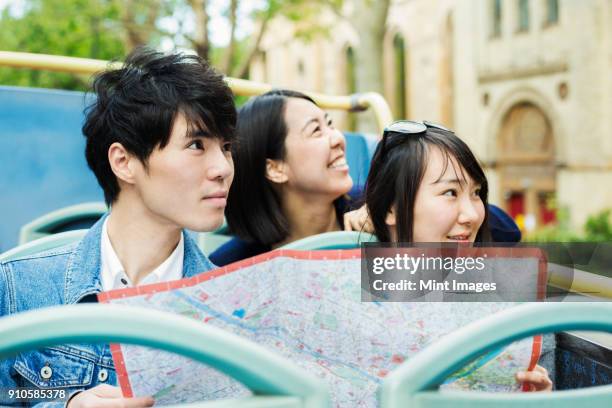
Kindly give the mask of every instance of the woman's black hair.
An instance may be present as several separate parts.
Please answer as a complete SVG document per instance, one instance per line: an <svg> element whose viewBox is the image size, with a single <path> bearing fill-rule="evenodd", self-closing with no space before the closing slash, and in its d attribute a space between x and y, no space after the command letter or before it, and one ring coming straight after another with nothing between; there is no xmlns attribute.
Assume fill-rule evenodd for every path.
<svg viewBox="0 0 612 408"><path fill-rule="evenodd" d="M281 197L274 185L266 176L266 159L281 160L285 158L285 141L288 131L285 121L284 115L288 98L301 98L316 104L312 98L299 92L288 90L274 90L249 100L238 112L237 129L237 141L234 148L235 177L229 192L226 214L227 221L231 232L246 241L269 245L280 242L289 235L289 223L282 209Z"/></svg>
<svg viewBox="0 0 612 408"><path fill-rule="evenodd" d="M452 132L431 127L421 134L409 134L391 133L379 143L373 157L366 185L366 204L377 238L382 242L391 242L392 238L388 227L385 221L388 213L393 207L396 218L397 242L413 243L414 207L417 193L426 169L429 149L433 147L440 149L445 158L445 167L452 164L450 158L454 158L462 169L455 169L459 172L466 171L473 181L481 186L479 194L485 209L485 217L476 237L477 242L490 241L488 226L488 183L482 168L466 143Z"/></svg>

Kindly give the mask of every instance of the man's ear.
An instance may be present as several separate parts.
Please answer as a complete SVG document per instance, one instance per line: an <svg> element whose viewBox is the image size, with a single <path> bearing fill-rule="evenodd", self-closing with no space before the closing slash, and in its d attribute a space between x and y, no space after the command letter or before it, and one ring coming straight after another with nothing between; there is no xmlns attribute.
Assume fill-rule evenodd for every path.
<svg viewBox="0 0 612 408"><path fill-rule="evenodd" d="M391 227L392 226L394 227L396 225L396 221L395 208L393 205L392 207L387 214L385 219L385 223L389 226Z"/></svg>
<svg viewBox="0 0 612 408"><path fill-rule="evenodd" d="M286 165L284 161L278 160L266 159L266 178L271 181L278 184L282 184L287 182L288 178L286 172Z"/></svg>
<svg viewBox="0 0 612 408"><path fill-rule="evenodd" d="M110 166L113 172L118 179L133 185L135 176L134 169L135 161L142 166L138 158L129 153L121 143L115 142L109 147L108 154L108 158Z"/></svg>

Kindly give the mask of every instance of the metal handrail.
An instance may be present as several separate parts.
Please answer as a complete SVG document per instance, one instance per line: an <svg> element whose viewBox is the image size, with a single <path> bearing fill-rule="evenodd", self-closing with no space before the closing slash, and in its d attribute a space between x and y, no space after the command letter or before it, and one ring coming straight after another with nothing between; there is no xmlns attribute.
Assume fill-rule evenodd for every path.
<svg viewBox="0 0 612 408"><path fill-rule="evenodd" d="M564 290L591 298L595 301L598 300L612 300L612 278L557 264L548 263L548 285L558 289Z"/></svg>
<svg viewBox="0 0 612 408"><path fill-rule="evenodd" d="M82 74L92 74L110 68L118 68L122 67L122 62L62 56L5 51L0 51L0 65L18 68L24 68ZM388 104L380 94L373 92L361 93L345 96L334 96L305 91L303 92L312 97L322 108L352 111L359 111L373 109L380 135L388 124L394 120ZM255 81L226 77L226 81L235 94L247 96L259 95L273 89L272 85Z"/></svg>

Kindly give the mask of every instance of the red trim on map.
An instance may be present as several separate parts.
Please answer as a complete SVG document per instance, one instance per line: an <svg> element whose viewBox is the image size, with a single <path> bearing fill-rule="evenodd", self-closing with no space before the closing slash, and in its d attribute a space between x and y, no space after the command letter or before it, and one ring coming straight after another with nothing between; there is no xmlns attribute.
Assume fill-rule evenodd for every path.
<svg viewBox="0 0 612 408"><path fill-rule="evenodd" d="M155 293L166 291L183 287L189 287L214 278L219 277L243 268L274 259L278 257L288 257L296 259L329 260L341 260L361 257L361 249L307 251L278 249L222 267L206 272L202 273L190 278L153 284L138 286L130 288L120 289L104 292L98 294L98 301L102 303L108 303L109 300Z"/></svg>
<svg viewBox="0 0 612 408"><path fill-rule="evenodd" d="M124 360L120 345L121 344L110 344L110 349L114 362L116 373L117 379L122 391L123 396L127 398L133 397L133 394Z"/></svg>
<svg viewBox="0 0 612 408"><path fill-rule="evenodd" d="M534 369L538 362L542 347L543 337L542 335L537 335L533 337L533 341L532 358L529 365L528 370L528 371L532 371Z"/></svg>
<svg viewBox="0 0 612 408"><path fill-rule="evenodd" d="M537 297L538 301L544 301L546 297L547 275L547 258L545 252L538 248L533 248L539 252L539 262L537 288ZM535 335L533 338L531 359L527 371L531 371L534 370L541 356L543 336L541 335ZM528 386L523 383L523 391L528 391Z"/></svg>
<svg viewBox="0 0 612 408"><path fill-rule="evenodd" d="M546 297L547 283L548 279L547 274L547 258L545 253L540 249L539 266L538 283L538 288L537 297L538 301L544 301Z"/></svg>
<svg viewBox="0 0 612 408"><path fill-rule="evenodd" d="M533 337L532 354L530 362L527 371L533 371L539 360L541 353L543 337L542 335L537 335ZM525 382L522 387L522 392L530 392L530 387Z"/></svg>

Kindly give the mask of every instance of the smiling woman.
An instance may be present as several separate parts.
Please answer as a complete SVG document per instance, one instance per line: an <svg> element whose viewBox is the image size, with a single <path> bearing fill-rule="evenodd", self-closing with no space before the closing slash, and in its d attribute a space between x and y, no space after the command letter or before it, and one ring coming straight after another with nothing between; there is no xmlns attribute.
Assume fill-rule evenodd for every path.
<svg viewBox="0 0 612 408"><path fill-rule="evenodd" d="M500 211L488 205L488 185L485 173L467 144L451 131L439 125L427 122L398 121L387 126L373 157L370 171L366 184L366 204L376 235L381 242L412 243L456 242L491 242L491 229L489 223L489 213L496 224L500 224ZM524 384L525 389L533 391L552 391L552 383L547 371L537 364L534 370L516 373L516 379ZM476 286L471 289L464 287L458 289L481 291L485 288Z"/></svg>
<svg viewBox="0 0 612 408"><path fill-rule="evenodd" d="M218 265L223 265L265 252L301 238L326 232L341 230L343 226L343 215L348 209L347 196L353 185L345 155L346 142L342 133L334 127L330 118L312 99L302 93L285 90L275 90L254 98L241 108L238 115L236 148L234 150L235 178L230 191L226 213L229 226L236 237L211 254L211 260Z"/></svg>
<svg viewBox="0 0 612 408"><path fill-rule="evenodd" d="M366 202L377 237L384 242L399 242L490 241L488 222L489 209L487 205L488 185L484 172L468 146L451 131L434 124L405 121L399 121L388 126L374 155L366 187Z"/></svg>

